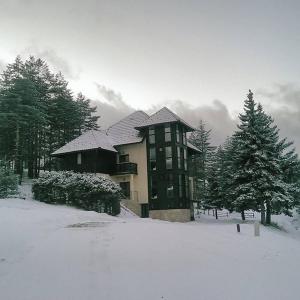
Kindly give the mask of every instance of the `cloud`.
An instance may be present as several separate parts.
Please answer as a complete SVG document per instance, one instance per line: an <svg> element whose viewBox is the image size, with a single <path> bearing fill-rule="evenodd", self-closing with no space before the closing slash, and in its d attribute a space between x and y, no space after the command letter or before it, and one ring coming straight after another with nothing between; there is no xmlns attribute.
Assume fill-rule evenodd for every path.
<svg viewBox="0 0 300 300"><path fill-rule="evenodd" d="M182 118L195 127L197 127L201 119L206 123L208 129L212 129L211 140L214 145L218 145L224 142L227 136L231 135L235 128L235 122L231 117L228 110L224 104L218 100L215 100L212 105L193 107L189 106L183 100L178 100L174 101L170 101L161 105L152 106L152 107L144 112L151 114L162 108L164 105L168 107ZM126 103L122 97L122 95L105 86L95 83L102 99L97 101L93 101L93 105L97 105L97 111L100 116L99 125L104 129L123 118L134 111L135 109Z"/></svg>
<svg viewBox="0 0 300 300"><path fill-rule="evenodd" d="M226 106L222 102L218 100L214 100L213 105L206 105L194 107L188 105L183 100L178 100L171 103L168 107L189 123L195 127L198 127L200 120L204 121L206 128L212 130L211 135L211 140L212 144L216 145L220 145L225 141L226 137L232 134L236 127L236 122L232 118Z"/></svg>
<svg viewBox="0 0 300 300"><path fill-rule="evenodd" d="M33 55L38 58L44 59L49 66L56 72L60 72L64 75L66 79L79 79L80 71L78 70L75 71L71 66L67 60L57 54L55 50L52 49L47 47L47 49L41 49L38 47L33 43L29 47L25 48L20 54L23 58L24 55L26 58L30 55Z"/></svg>
<svg viewBox="0 0 300 300"><path fill-rule="evenodd" d="M99 93L100 99L92 101L92 104L96 106L98 115L100 115L99 121L99 125L100 125L102 129L105 129L111 125L125 117L131 113L136 110L123 100L122 95L107 87L106 86L95 83L97 87Z"/></svg>
<svg viewBox="0 0 300 300"><path fill-rule="evenodd" d="M291 84L277 84L270 90L261 90L257 92L257 96L263 100L261 101L264 105L265 110L273 117L275 122L278 126L280 130L280 135L283 137L287 137L290 141L294 141L295 146L299 154L300 150L300 89L298 86Z"/></svg>
<svg viewBox="0 0 300 300"><path fill-rule="evenodd" d="M278 84L271 90L258 90L254 96L256 101L262 102L263 106L267 113L273 117L280 130L281 137L287 137L290 141L294 141L296 149L300 152L300 88L294 85L288 84ZM144 112L151 114L155 112L164 106L168 107L182 118L196 128L199 124L200 120L204 121L207 129L212 129L211 136L211 141L213 145L220 145L225 141L226 137L231 135L236 129L236 124L239 122L237 117L233 118L230 114L226 105L219 100L214 100L211 105L203 105L194 107L181 100L169 101L160 105L155 105ZM99 93L100 99L92 104L97 105L98 113L101 117L98 124L104 129L136 110L125 102L121 94L105 86L96 83Z"/></svg>

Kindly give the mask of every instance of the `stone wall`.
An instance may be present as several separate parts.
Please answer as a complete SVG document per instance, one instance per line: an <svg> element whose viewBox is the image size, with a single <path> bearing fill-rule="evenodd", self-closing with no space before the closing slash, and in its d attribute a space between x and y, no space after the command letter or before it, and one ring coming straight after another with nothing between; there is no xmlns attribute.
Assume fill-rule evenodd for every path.
<svg viewBox="0 0 300 300"><path fill-rule="evenodd" d="M191 214L189 209L171 209L167 210L153 210L149 211L149 217L153 219L157 219L169 221L174 222L187 222L191 220Z"/></svg>

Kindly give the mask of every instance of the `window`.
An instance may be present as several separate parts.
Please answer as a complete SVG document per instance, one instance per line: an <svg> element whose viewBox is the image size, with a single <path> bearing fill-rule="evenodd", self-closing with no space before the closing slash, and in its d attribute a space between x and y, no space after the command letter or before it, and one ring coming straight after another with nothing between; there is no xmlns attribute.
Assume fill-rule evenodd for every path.
<svg viewBox="0 0 300 300"><path fill-rule="evenodd" d="M181 151L181 149L178 145L177 150L177 157L178 165L178 169L181 169L182 167Z"/></svg>
<svg viewBox="0 0 300 300"><path fill-rule="evenodd" d="M129 154L122 154L124 155L119 155L119 163L122 163L129 162Z"/></svg>
<svg viewBox="0 0 300 300"><path fill-rule="evenodd" d="M165 129L164 127L165 135L165 142L170 142L171 140L171 127L169 123L167 124L165 124Z"/></svg>
<svg viewBox="0 0 300 300"><path fill-rule="evenodd" d="M156 148L154 147L150 147L150 166L151 170L156 170Z"/></svg>
<svg viewBox="0 0 300 300"><path fill-rule="evenodd" d="M153 126L152 126L150 127L149 128L149 144L154 144L155 142L155 130Z"/></svg>
<svg viewBox="0 0 300 300"><path fill-rule="evenodd" d="M130 199L130 182L121 182L119 183L122 190L123 195L128 199Z"/></svg>
<svg viewBox="0 0 300 300"><path fill-rule="evenodd" d="M151 199L157 199L158 197L157 182L156 178L152 176L151 179Z"/></svg>
<svg viewBox="0 0 300 300"><path fill-rule="evenodd" d="M179 127L177 123L176 126L176 142L179 143L180 141L179 131Z"/></svg>
<svg viewBox="0 0 300 300"><path fill-rule="evenodd" d="M173 179L173 175L171 174L167 174L167 189L166 193L168 198L170 198L174 197L174 190Z"/></svg>
<svg viewBox="0 0 300 300"><path fill-rule="evenodd" d="M189 196L189 185L188 176L185 176L185 195L187 199Z"/></svg>
<svg viewBox="0 0 300 300"><path fill-rule="evenodd" d="M184 148L184 169L187 170L187 150L188 149Z"/></svg>
<svg viewBox="0 0 300 300"><path fill-rule="evenodd" d="M165 151L166 165L166 169L172 169L172 148L171 146L167 146L166 148L165 146Z"/></svg>
<svg viewBox="0 0 300 300"><path fill-rule="evenodd" d="M186 132L184 128L183 131L183 144L186 145L187 145L187 141Z"/></svg>
<svg viewBox="0 0 300 300"><path fill-rule="evenodd" d="M82 154L81 153L77 153L77 164L80 165L82 164Z"/></svg>
<svg viewBox="0 0 300 300"><path fill-rule="evenodd" d="M182 198L183 194L183 184L182 179L183 175L179 175L179 198Z"/></svg>

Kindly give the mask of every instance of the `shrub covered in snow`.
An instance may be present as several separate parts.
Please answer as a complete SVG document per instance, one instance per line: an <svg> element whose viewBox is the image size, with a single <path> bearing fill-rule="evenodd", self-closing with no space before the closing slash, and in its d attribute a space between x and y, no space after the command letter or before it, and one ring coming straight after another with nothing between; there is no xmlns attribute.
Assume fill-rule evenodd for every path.
<svg viewBox="0 0 300 300"><path fill-rule="evenodd" d="M113 215L120 214L120 206L121 190L120 186L109 179L95 174L85 173L77 173L69 171L63 171L61 172L45 172L36 180L34 180L32 191L35 199L48 203L58 203L71 205L88 210L93 210L99 212L104 212Z"/></svg>
<svg viewBox="0 0 300 300"><path fill-rule="evenodd" d="M2 161L0 161L0 196L1 198L6 197L17 192L18 182L18 176L14 174L13 173L8 164L7 164Z"/></svg>

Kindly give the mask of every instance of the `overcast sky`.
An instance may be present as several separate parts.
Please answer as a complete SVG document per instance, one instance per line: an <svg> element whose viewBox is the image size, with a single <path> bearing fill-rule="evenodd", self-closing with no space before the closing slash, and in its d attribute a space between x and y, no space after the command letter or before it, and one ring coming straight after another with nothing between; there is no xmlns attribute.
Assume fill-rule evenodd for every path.
<svg viewBox="0 0 300 300"><path fill-rule="evenodd" d="M208 126L214 129L214 138L217 143L233 130L237 114L242 108L243 103L249 87L255 92L255 96L276 119L284 134L286 134L300 146L300 91L299 87L300 69L300 1L251 0L191 1L186 0L158 1L69 0L0 0L0 70L20 53L25 59L30 54L42 57L56 70L61 70L75 92L81 91L90 98L97 100L102 120L103 126L135 109L152 110L166 104L193 124L197 124L199 118L205 118ZM112 108L119 104L119 112Z"/></svg>

